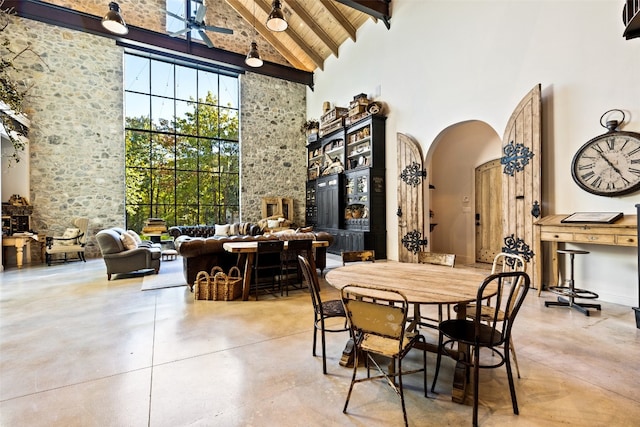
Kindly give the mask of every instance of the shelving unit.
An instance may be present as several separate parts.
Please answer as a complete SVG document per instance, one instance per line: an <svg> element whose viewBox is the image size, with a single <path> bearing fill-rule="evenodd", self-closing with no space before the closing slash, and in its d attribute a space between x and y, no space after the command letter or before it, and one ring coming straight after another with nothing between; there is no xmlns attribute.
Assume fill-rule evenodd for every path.
<svg viewBox="0 0 640 427"><path fill-rule="evenodd" d="M385 139L385 116L367 116L356 122L324 136L319 141L308 144L308 179L306 192L306 223L334 235L334 243L328 248L329 252L338 254L343 250L354 250L375 249L377 258L386 258L385 171L384 151Z"/></svg>

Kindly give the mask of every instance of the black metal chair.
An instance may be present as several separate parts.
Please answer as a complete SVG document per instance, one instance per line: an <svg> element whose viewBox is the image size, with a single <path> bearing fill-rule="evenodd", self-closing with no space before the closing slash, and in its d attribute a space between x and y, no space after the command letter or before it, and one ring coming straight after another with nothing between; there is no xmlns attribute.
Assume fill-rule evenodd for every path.
<svg viewBox="0 0 640 427"><path fill-rule="evenodd" d="M360 285L348 285L341 289L341 297L349 322L352 338L355 344L355 358L352 378L343 411L346 413L353 388L356 383L380 379L384 379L395 391L400 396L405 427L408 423L405 405L402 379L404 375L414 373L423 372L423 382L425 398L427 395L427 387L425 339L420 333L406 331L408 304L406 297L400 292L379 287L372 287ZM422 368L403 371L402 362L404 358L419 342L423 347L422 353L423 357ZM393 369L388 372L376 361L375 355L391 359ZM364 358L367 371L366 377L356 378L360 357ZM377 368L379 375L371 376L370 367L371 363Z"/></svg>
<svg viewBox="0 0 640 427"><path fill-rule="evenodd" d="M289 291L290 286L297 289L302 289L302 272L299 264L298 257L301 255L308 259L313 256L312 249L312 245L313 241L309 239L302 239L300 240L291 240L287 241L287 249L283 251L281 255L282 265L282 278L281 278L284 290L287 296Z"/></svg>
<svg viewBox="0 0 640 427"><path fill-rule="evenodd" d="M257 242L257 246L254 265L254 279L252 285L255 291L256 301L258 297L259 290L274 291L277 279L279 291L281 289L282 265L281 254L284 250L284 242L279 240L265 240Z"/></svg>
<svg viewBox="0 0 640 427"><path fill-rule="evenodd" d="M495 368L505 365L509 384L514 414L518 415L518 409L509 351L513 324L530 286L530 278L526 273L517 271L492 274L486 278L478 289L475 310L473 318L445 320L439 324L439 347L432 389L434 391L441 362L442 354L447 352L446 345L451 342L455 342L469 346L473 348L473 356L470 361L468 354L463 362L473 367L473 425L477 427L478 412L479 368ZM483 348L489 349L493 355L499 356L499 362L484 365L480 364L480 350ZM493 312L490 317L483 313L483 301L492 297L496 299ZM520 286L508 286L517 282Z"/></svg>
<svg viewBox="0 0 640 427"><path fill-rule="evenodd" d="M322 301L319 282L314 263L313 266L304 256L298 256L299 263L309 289L314 309L314 319L313 356L316 356L317 331L320 330L321 338L323 366L323 373L327 374L326 363L326 345L325 332L343 332L348 331L347 320L346 314L341 300L334 300ZM344 319L344 323L342 327L326 327L325 321L334 318L340 318Z"/></svg>

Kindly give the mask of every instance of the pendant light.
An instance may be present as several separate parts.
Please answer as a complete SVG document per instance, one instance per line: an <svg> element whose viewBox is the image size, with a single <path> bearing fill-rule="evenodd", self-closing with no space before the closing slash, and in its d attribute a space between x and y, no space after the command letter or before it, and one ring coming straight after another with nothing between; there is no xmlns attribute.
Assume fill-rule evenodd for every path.
<svg viewBox="0 0 640 427"><path fill-rule="evenodd" d="M124 35L128 33L128 29L124 20L120 14L120 9L119 5L115 2L109 2L109 12L103 17L102 22L102 26L109 31L115 34Z"/></svg>
<svg viewBox="0 0 640 427"><path fill-rule="evenodd" d="M272 4L272 9L267 19L266 25L269 30L277 32L285 31L287 29L288 25L283 13L282 9L281 0L274 0Z"/></svg>
<svg viewBox="0 0 640 427"><path fill-rule="evenodd" d="M260 57L258 50L257 43L255 40L255 35L257 34L255 26L255 0L254 1L254 5L253 10L254 8L253 19L254 39L251 43L251 47L244 62L249 66L255 68L263 66L263 61Z"/></svg>

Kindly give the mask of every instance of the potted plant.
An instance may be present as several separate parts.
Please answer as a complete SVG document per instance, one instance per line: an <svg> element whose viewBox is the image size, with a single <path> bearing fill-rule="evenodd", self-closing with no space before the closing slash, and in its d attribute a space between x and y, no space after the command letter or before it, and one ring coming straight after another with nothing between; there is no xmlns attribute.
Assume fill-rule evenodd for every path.
<svg viewBox="0 0 640 427"><path fill-rule="evenodd" d="M314 119L310 119L308 120L307 120L302 124L300 129L303 134L307 136L307 137L311 135L311 134L318 133L319 127L319 122Z"/></svg>

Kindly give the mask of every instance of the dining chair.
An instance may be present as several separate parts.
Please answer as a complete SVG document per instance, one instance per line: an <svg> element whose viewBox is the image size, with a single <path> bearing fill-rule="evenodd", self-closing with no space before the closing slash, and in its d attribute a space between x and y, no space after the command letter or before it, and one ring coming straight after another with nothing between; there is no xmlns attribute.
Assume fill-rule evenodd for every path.
<svg viewBox="0 0 640 427"><path fill-rule="evenodd" d="M436 368L432 388L434 392L443 353L447 353L446 344L451 343L472 347L473 356L466 355L459 361L473 368L473 425L477 427L479 394L479 368L497 368L505 364L514 414L518 415L517 399L511 366L509 349L513 324L530 287L530 279L527 273L519 271L493 273L487 277L478 288L474 316L470 318L445 320L439 324L439 346L440 350L437 354ZM490 297L495 297L495 309L491 316L483 316L482 311L483 306L482 301ZM480 360L480 353L482 349L487 349L494 355L499 357L499 362L487 363L494 358L483 359L484 365ZM510 285L521 282L519 286ZM500 311L503 315L499 316Z"/></svg>
<svg viewBox="0 0 640 427"><path fill-rule="evenodd" d="M287 243L287 249L281 252L282 270L282 287L287 296L289 291L290 286L298 289L302 289L302 274L298 260L298 256L302 255L306 258L313 256L312 249L312 245L313 241L309 239L302 239L298 240L289 240ZM281 289L281 295L284 293Z"/></svg>
<svg viewBox="0 0 640 427"><path fill-rule="evenodd" d="M453 268L455 265L456 254L453 254L419 251L418 256L418 262L424 264L441 265ZM437 329L439 323L443 321L443 305L438 303L438 318L436 319L426 316L420 314L419 318L417 320L417 325ZM447 313L447 318L450 318L450 305L446 303Z"/></svg>
<svg viewBox="0 0 640 427"><path fill-rule="evenodd" d="M375 250L358 250L356 251L341 251L341 256L342 264L344 267L347 263L360 262L375 262Z"/></svg>
<svg viewBox="0 0 640 427"><path fill-rule="evenodd" d="M320 331L321 339L322 353L323 373L327 375L326 362L326 343L325 332L344 332L349 331L346 314L341 300L331 300L323 301L321 297L320 286L317 271L304 256L299 255L298 260L305 280L309 289L314 311L313 357L317 356L316 355L317 332ZM327 327L325 321L331 319L340 319L344 320L343 326Z"/></svg>
<svg viewBox="0 0 640 427"><path fill-rule="evenodd" d="M252 285L255 291L256 301L258 297L259 290L269 291L268 284L271 284L271 291L274 288L277 280L279 289L281 290L282 282L282 267L281 254L284 250L284 241L278 240L266 240L257 242L257 246L254 263L254 279Z"/></svg>
<svg viewBox="0 0 640 427"><path fill-rule="evenodd" d="M526 272L526 264L523 257L516 254L501 252L496 255L493 262L491 273L493 274L501 272L516 271ZM492 318L494 314L495 308L492 303L493 299L489 298L481 308L482 321L487 320ZM509 345L518 378L521 378L515 349L512 338ZM475 303L466 304L466 316L473 319L476 313L475 307ZM505 313L499 310L498 315L498 320L503 322ZM521 286L522 279L513 284L516 286ZM453 308L457 312L457 306Z"/></svg>
<svg viewBox="0 0 640 427"><path fill-rule="evenodd" d="M355 358L352 377L343 412L346 413L354 385L361 382L384 379L400 397L405 426L408 424L403 389L403 375L423 372L423 382L425 398L427 397L426 352L422 350L422 368L403 371L402 362L406 355L419 343L426 345L425 338L418 332L410 332L406 331L408 303L405 295L399 291L377 287L372 287L361 285L348 285L341 289L341 297L349 322L352 338L355 344ZM392 360L392 368L388 372L378 363L375 356L382 356ZM366 377L357 378L357 374L360 357L364 358L364 362L367 372ZM377 368L379 375L371 376L371 363Z"/></svg>

